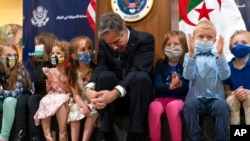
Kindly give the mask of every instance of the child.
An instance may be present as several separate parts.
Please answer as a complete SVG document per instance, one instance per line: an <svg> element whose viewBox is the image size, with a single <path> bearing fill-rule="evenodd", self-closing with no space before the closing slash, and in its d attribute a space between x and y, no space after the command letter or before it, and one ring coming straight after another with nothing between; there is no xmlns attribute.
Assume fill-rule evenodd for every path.
<svg viewBox="0 0 250 141"><path fill-rule="evenodd" d="M46 95L46 85L45 81L47 78L42 69L44 67L51 68L54 66L51 64L50 57L51 52L54 42L58 40L57 36L52 33L47 32L43 32L36 35L34 40L35 46L35 50L34 55L31 62L34 74L34 94L29 97L28 101L29 117L31 134L32 140L39 140L39 141L43 139L43 132L41 126L36 126L35 123L34 118L33 118L39 106L39 103L42 98L42 97ZM57 122L52 119L52 123Z"/></svg>
<svg viewBox="0 0 250 141"><path fill-rule="evenodd" d="M22 95L22 94L24 90L30 90L31 88L31 83L29 78L29 74L28 72L23 65L18 62L19 57L17 49L13 44L4 43L0 43L0 82L1 86L0 95L0 109L3 114L2 121L2 125L0 137L0 141L8 141L10 136L11 129L12 127L15 115L15 110L18 96Z"/></svg>
<svg viewBox="0 0 250 141"><path fill-rule="evenodd" d="M230 69L225 58L223 54L223 38L220 36L217 43L217 52L212 52L213 47L216 40L216 29L213 23L207 20L203 20L198 23L194 29L193 33L193 37L190 37L189 42L189 52L185 56L183 66L183 77L189 80L189 90L185 100L184 107L184 117L188 133L192 141L204 140L202 136L202 129L200 125L200 117L204 115L208 115L214 118L215 122L215 141L227 141L229 133L229 119L230 109L224 98L223 80L227 79L230 75Z"/></svg>
<svg viewBox="0 0 250 141"><path fill-rule="evenodd" d="M165 53L162 59L158 60L156 64L155 71L155 77L154 81L157 98L151 103L149 107L148 118L149 128L151 141L161 141L161 115L165 112L168 120L171 136L172 141L182 141L182 122L181 115L183 108L185 95L187 94L188 88L188 83L182 76L182 69L183 71L182 63L184 58L184 54L188 51L188 48L185 34L181 31L172 31L165 35L162 50Z"/></svg>
<svg viewBox="0 0 250 141"><path fill-rule="evenodd" d="M52 47L51 56L51 63L57 67L53 68L43 68L43 70L47 77L48 78L46 82L46 90L48 93L41 99L39 107L34 117L36 124L39 124L39 119L41 119L42 126L45 137L47 141L55 141L55 136L51 134L51 130L50 125L51 121L51 117L56 114L57 120L58 120L59 130L59 140L62 141L66 141L67 139L67 103L69 99L70 93L70 89L68 85L68 79L65 72L67 66L68 67L69 67L67 62L66 64L64 60L68 60L68 46L69 46L67 42L59 41L54 43L56 44Z"/></svg>
<svg viewBox="0 0 250 141"><path fill-rule="evenodd" d="M239 125L240 123L240 111L241 105L243 106L245 114L245 121L246 125L250 125L250 71L250 61L249 57L250 49L250 32L249 32L245 30L236 30L230 39L230 48L232 53L235 57L229 62L229 65L231 69L231 75L228 79L224 81L224 85L226 96L226 100L228 103L231 109L231 115L230 124L235 125Z"/></svg>
<svg viewBox="0 0 250 141"><path fill-rule="evenodd" d="M73 72L69 72L71 77L69 77L69 81L71 86L72 86L72 92L74 101L72 100L70 104L68 119L69 124L70 122L71 130L71 140L74 141L79 141L80 122L81 120L82 119L86 117L83 135L82 141L89 141L94 128L96 119L98 114L96 110L94 109L85 96L83 92L84 87L88 81L92 73L94 65L93 60L93 56L92 43L90 39L88 37L84 36L80 36L72 39L70 43L71 43L71 45L69 49L69 54L71 55L70 60L69 62L73 65L71 67Z"/></svg>

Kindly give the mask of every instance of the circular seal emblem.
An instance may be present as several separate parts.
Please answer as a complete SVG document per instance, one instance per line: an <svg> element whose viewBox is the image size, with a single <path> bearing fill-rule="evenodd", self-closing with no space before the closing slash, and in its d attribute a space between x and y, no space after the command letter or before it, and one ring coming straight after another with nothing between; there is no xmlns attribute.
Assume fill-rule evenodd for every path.
<svg viewBox="0 0 250 141"><path fill-rule="evenodd" d="M130 22L134 22L140 20L146 16L150 11L153 5L153 0L111 0L111 4L113 11L119 14L125 21Z"/></svg>

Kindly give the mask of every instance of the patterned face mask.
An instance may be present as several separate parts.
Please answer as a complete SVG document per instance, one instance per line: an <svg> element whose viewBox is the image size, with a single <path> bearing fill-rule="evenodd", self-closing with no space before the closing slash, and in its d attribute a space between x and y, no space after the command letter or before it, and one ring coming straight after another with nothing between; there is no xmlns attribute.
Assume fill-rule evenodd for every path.
<svg viewBox="0 0 250 141"><path fill-rule="evenodd" d="M164 52L166 56L167 56L169 60L174 62L179 61L180 58L183 52L183 49L179 46L176 45L172 47L168 46L166 46L164 51L166 52Z"/></svg>
<svg viewBox="0 0 250 141"><path fill-rule="evenodd" d="M0 60L2 64L4 64L7 68L12 69L14 66L15 68L15 66L17 62L17 56L15 55L11 55L13 56L9 56L5 58L1 58Z"/></svg>
<svg viewBox="0 0 250 141"><path fill-rule="evenodd" d="M64 63L64 57L63 56L53 55L55 56L51 56L51 62L53 65L57 65L58 64Z"/></svg>
<svg viewBox="0 0 250 141"><path fill-rule="evenodd" d="M93 56L93 54L88 52L87 53L79 54L78 53L77 58L80 63L89 64L91 63Z"/></svg>

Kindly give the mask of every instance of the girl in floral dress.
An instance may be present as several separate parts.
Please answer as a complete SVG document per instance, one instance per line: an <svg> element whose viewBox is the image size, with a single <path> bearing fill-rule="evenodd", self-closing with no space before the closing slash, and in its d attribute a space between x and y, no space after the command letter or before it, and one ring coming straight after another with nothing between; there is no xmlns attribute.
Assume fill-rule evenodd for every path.
<svg viewBox="0 0 250 141"><path fill-rule="evenodd" d="M88 37L84 36L78 36L80 37L76 37L71 40L71 45L69 49L69 53L71 56L69 60L69 61L72 65L71 67L71 71L68 72L70 77L69 78L69 82L72 87L71 91L72 89L73 98L69 104L70 108L68 118L68 122L70 123L71 127L71 140L74 141L78 141L79 139L80 123L81 119L85 118L86 117L82 141L89 141L95 125L95 122L98 116L97 112L87 99L83 93L83 89L86 84L91 76L94 65L92 57L93 56L92 43L90 39Z"/></svg>
<svg viewBox="0 0 250 141"><path fill-rule="evenodd" d="M66 74L66 70L68 66L68 64L63 60L68 60L68 46L69 46L68 42L60 41L56 42L55 41L55 45L52 47L51 58L51 63L57 67L53 68L43 68L43 70L47 77L48 78L46 82L46 90L48 93L41 99L39 107L34 117L36 124L40 124L40 120L42 121L41 122L44 134L47 141L55 141L55 137L51 133L51 117L56 114L57 120L58 120L59 130L59 140L62 141L67 141L67 108L70 95L70 88L68 84L68 78Z"/></svg>

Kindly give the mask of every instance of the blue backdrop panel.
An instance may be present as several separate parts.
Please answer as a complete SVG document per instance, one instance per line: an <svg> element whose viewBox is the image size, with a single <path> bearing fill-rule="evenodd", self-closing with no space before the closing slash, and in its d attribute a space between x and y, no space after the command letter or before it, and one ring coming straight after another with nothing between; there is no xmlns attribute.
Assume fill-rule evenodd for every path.
<svg viewBox="0 0 250 141"><path fill-rule="evenodd" d="M24 17L23 22L23 42L24 46L23 53L23 61L26 66L31 72L31 78L33 82L33 76L30 64L30 59L34 51L34 38L38 33L45 32L50 32L55 34L59 39L68 41L76 36L83 35L87 36L91 38L94 44L95 35L88 23L86 15L86 10L88 5L90 1L88 0L23 0L23 13Z"/></svg>

